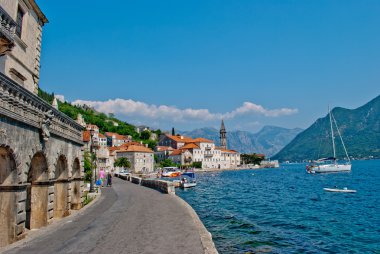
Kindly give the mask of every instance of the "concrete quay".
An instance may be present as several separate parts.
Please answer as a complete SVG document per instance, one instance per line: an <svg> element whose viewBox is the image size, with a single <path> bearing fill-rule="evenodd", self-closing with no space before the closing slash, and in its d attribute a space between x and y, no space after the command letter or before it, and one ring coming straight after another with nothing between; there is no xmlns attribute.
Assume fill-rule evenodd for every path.
<svg viewBox="0 0 380 254"><path fill-rule="evenodd" d="M8 247L3 253L99 253L160 253L164 254L175 253L217 253L210 234L205 228L192 208L185 202L177 196L164 194L152 189L119 179L115 177L112 188L102 188L102 194L98 201L86 209L78 216L65 218L60 225L56 225L35 237L29 237Z"/></svg>

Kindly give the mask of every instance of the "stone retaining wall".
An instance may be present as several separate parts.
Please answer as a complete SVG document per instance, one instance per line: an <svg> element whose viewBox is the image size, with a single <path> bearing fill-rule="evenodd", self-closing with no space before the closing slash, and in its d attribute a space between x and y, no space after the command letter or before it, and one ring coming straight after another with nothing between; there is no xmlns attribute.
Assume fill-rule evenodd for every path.
<svg viewBox="0 0 380 254"><path fill-rule="evenodd" d="M170 194L174 194L175 196L175 188L172 182L163 180L155 179L142 179L141 181L141 185L150 188L155 189L163 193Z"/></svg>
<svg viewBox="0 0 380 254"><path fill-rule="evenodd" d="M158 179L145 179L138 177L126 175L115 174L115 176L127 181L150 188L154 189L166 194L171 194L175 195L175 187L173 183L172 182Z"/></svg>

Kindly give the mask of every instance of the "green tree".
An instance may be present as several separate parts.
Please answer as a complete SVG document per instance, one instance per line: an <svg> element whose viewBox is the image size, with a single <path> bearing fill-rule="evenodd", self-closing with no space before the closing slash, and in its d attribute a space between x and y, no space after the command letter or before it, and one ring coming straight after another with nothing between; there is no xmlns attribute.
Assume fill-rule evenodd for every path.
<svg viewBox="0 0 380 254"><path fill-rule="evenodd" d="M90 155L92 154L88 151L87 150L84 154L84 162L85 182L90 182L91 180L92 173L94 168L96 167L95 163L91 164L91 159L92 159L94 163L95 159L96 159L94 154Z"/></svg>
<svg viewBox="0 0 380 254"><path fill-rule="evenodd" d="M149 140L151 136L151 135L150 131L146 130L142 132L141 131L140 138L143 140Z"/></svg>
<svg viewBox="0 0 380 254"><path fill-rule="evenodd" d="M202 162L193 162L191 166L195 168L201 169L202 167Z"/></svg>
<svg viewBox="0 0 380 254"><path fill-rule="evenodd" d="M172 167L177 166L177 164L173 162L173 161L169 159L164 159L166 160L161 161L160 166L163 167Z"/></svg>
<svg viewBox="0 0 380 254"><path fill-rule="evenodd" d="M114 163L115 168L116 167L129 168L131 167L131 164L127 158L123 157L116 159Z"/></svg>

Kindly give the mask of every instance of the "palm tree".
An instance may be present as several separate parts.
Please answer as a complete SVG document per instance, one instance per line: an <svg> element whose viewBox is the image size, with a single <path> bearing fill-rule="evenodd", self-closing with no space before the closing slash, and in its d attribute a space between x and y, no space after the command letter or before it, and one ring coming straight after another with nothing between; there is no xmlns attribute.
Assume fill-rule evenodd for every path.
<svg viewBox="0 0 380 254"><path fill-rule="evenodd" d="M116 159L115 163L114 161L114 166L116 167L129 168L131 167L131 163L130 162L127 158L123 157Z"/></svg>

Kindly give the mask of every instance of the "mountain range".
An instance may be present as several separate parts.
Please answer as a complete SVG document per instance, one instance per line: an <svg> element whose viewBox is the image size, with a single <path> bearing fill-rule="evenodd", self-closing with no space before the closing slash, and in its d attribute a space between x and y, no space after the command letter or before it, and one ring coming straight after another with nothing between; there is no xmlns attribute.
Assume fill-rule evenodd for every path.
<svg viewBox="0 0 380 254"><path fill-rule="evenodd" d="M228 148L238 151L241 153L252 153L265 154L267 158L272 156L278 152L286 145L298 134L303 130L298 128L292 129L288 129L279 127L271 126L264 126L259 132L255 133L250 132L246 131L235 131L227 132L227 144ZM203 128L199 129L196 129L192 131L183 131L178 133L183 135L195 138L200 137L206 138L214 141L216 145L219 145L219 130L212 128Z"/></svg>
<svg viewBox="0 0 380 254"><path fill-rule="evenodd" d="M356 109L349 109L338 107L333 109L332 113L337 123L350 157L361 159L362 158L380 158L380 95L366 104ZM319 119L307 129L298 135L277 154L273 158L282 161L297 161L321 158L322 157L328 157L333 155L332 146L329 115L328 114L324 117ZM338 158L344 157L344 150L341 144L339 137L335 137Z"/></svg>

